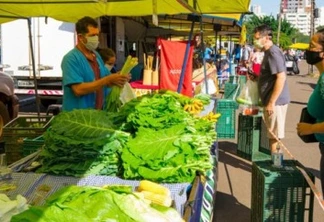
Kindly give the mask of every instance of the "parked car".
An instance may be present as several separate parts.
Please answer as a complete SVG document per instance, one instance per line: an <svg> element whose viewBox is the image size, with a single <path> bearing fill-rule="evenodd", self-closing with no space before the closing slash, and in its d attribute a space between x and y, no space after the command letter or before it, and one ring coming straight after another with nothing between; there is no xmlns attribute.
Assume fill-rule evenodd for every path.
<svg viewBox="0 0 324 222"><path fill-rule="evenodd" d="M0 72L0 137L1 135L2 129L4 125L5 125L11 120L17 117L19 110L19 101L18 97L14 94L14 81L12 77L6 73Z"/></svg>

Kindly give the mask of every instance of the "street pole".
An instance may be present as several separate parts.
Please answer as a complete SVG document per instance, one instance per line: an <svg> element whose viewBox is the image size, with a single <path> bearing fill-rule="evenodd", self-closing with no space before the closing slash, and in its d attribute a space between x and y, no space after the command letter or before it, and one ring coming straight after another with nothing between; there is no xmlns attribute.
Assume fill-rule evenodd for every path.
<svg viewBox="0 0 324 222"><path fill-rule="evenodd" d="M311 0L311 16L310 14L311 18L310 33L310 39L314 34L314 29L315 23L314 25L315 21L313 20L315 20L314 16L315 4L315 0ZM310 65L310 74L313 74L314 70L314 69L313 65Z"/></svg>
<svg viewBox="0 0 324 222"><path fill-rule="evenodd" d="M280 0L280 7L279 12L278 25L277 40L277 45L279 48L280 44L280 38L281 24L282 10L282 0Z"/></svg>

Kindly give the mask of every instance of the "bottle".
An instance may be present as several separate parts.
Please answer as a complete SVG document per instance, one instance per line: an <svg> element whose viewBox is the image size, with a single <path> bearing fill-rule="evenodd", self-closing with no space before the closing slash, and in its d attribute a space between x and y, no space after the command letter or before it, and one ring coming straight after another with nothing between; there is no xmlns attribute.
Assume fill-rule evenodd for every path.
<svg viewBox="0 0 324 222"><path fill-rule="evenodd" d="M281 148L279 142L276 148L276 150L272 155L273 166L281 168L279 167L282 167L283 161L283 152Z"/></svg>

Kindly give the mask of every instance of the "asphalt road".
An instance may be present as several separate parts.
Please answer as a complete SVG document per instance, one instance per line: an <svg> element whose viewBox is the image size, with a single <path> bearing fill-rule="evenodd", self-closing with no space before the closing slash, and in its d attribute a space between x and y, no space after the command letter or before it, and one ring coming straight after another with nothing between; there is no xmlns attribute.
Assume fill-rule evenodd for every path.
<svg viewBox="0 0 324 222"><path fill-rule="evenodd" d="M251 222L251 162L241 158L236 155L237 143L237 139L224 140L219 140L219 170L217 186L216 203L214 209L214 221L219 222ZM320 154L317 143L305 144L297 135L296 130L296 126L299 121L301 109L306 106L309 97L313 90L318 79L308 74L308 66L305 61L299 62L300 74L293 76L289 75L287 78L291 97L291 102L288 109L286 124L286 137L282 140L284 144L295 158L311 171L314 175L316 179L316 186L320 192L319 170ZM324 222L324 212L316 200L314 201L313 222ZM284 158L289 159L290 157L285 153ZM317 73L315 66L313 71Z"/></svg>

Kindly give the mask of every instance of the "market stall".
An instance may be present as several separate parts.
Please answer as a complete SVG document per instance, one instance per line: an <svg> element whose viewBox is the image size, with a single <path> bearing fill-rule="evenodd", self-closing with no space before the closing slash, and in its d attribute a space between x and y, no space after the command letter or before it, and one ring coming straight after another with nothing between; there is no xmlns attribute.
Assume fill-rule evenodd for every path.
<svg viewBox="0 0 324 222"><path fill-rule="evenodd" d="M210 97L202 95L198 98L192 98L170 91L162 91L157 93L140 97L127 102L118 112L107 115L106 111L92 110L76 110L69 112L63 112L53 118L42 118L43 122L38 122L38 117L29 121L14 121L4 127L5 135L13 135L13 131L18 132L14 138L5 137L7 155L13 157L23 153L24 145L19 135L28 136L40 136L34 132L44 132L44 145L37 144L42 150L12 164L11 168L14 172L6 178L0 186L11 199L19 194L24 196L31 205L47 205L49 201L43 202L52 194L57 192L60 188L72 185L85 186L130 185L134 191L141 180L145 179L161 184L170 190L175 209L183 216L189 202L194 203L196 209L190 217L200 218L200 214L210 218L214 199L217 170L217 160L215 122L218 118L214 113L203 110L207 107L212 110ZM198 179L203 191L191 189L193 181ZM10 153L10 147L15 146L15 151ZM205 204L199 203L203 196ZM189 192L192 198L188 201ZM204 113L197 119L199 113ZM7 143L10 139L11 143Z"/></svg>

